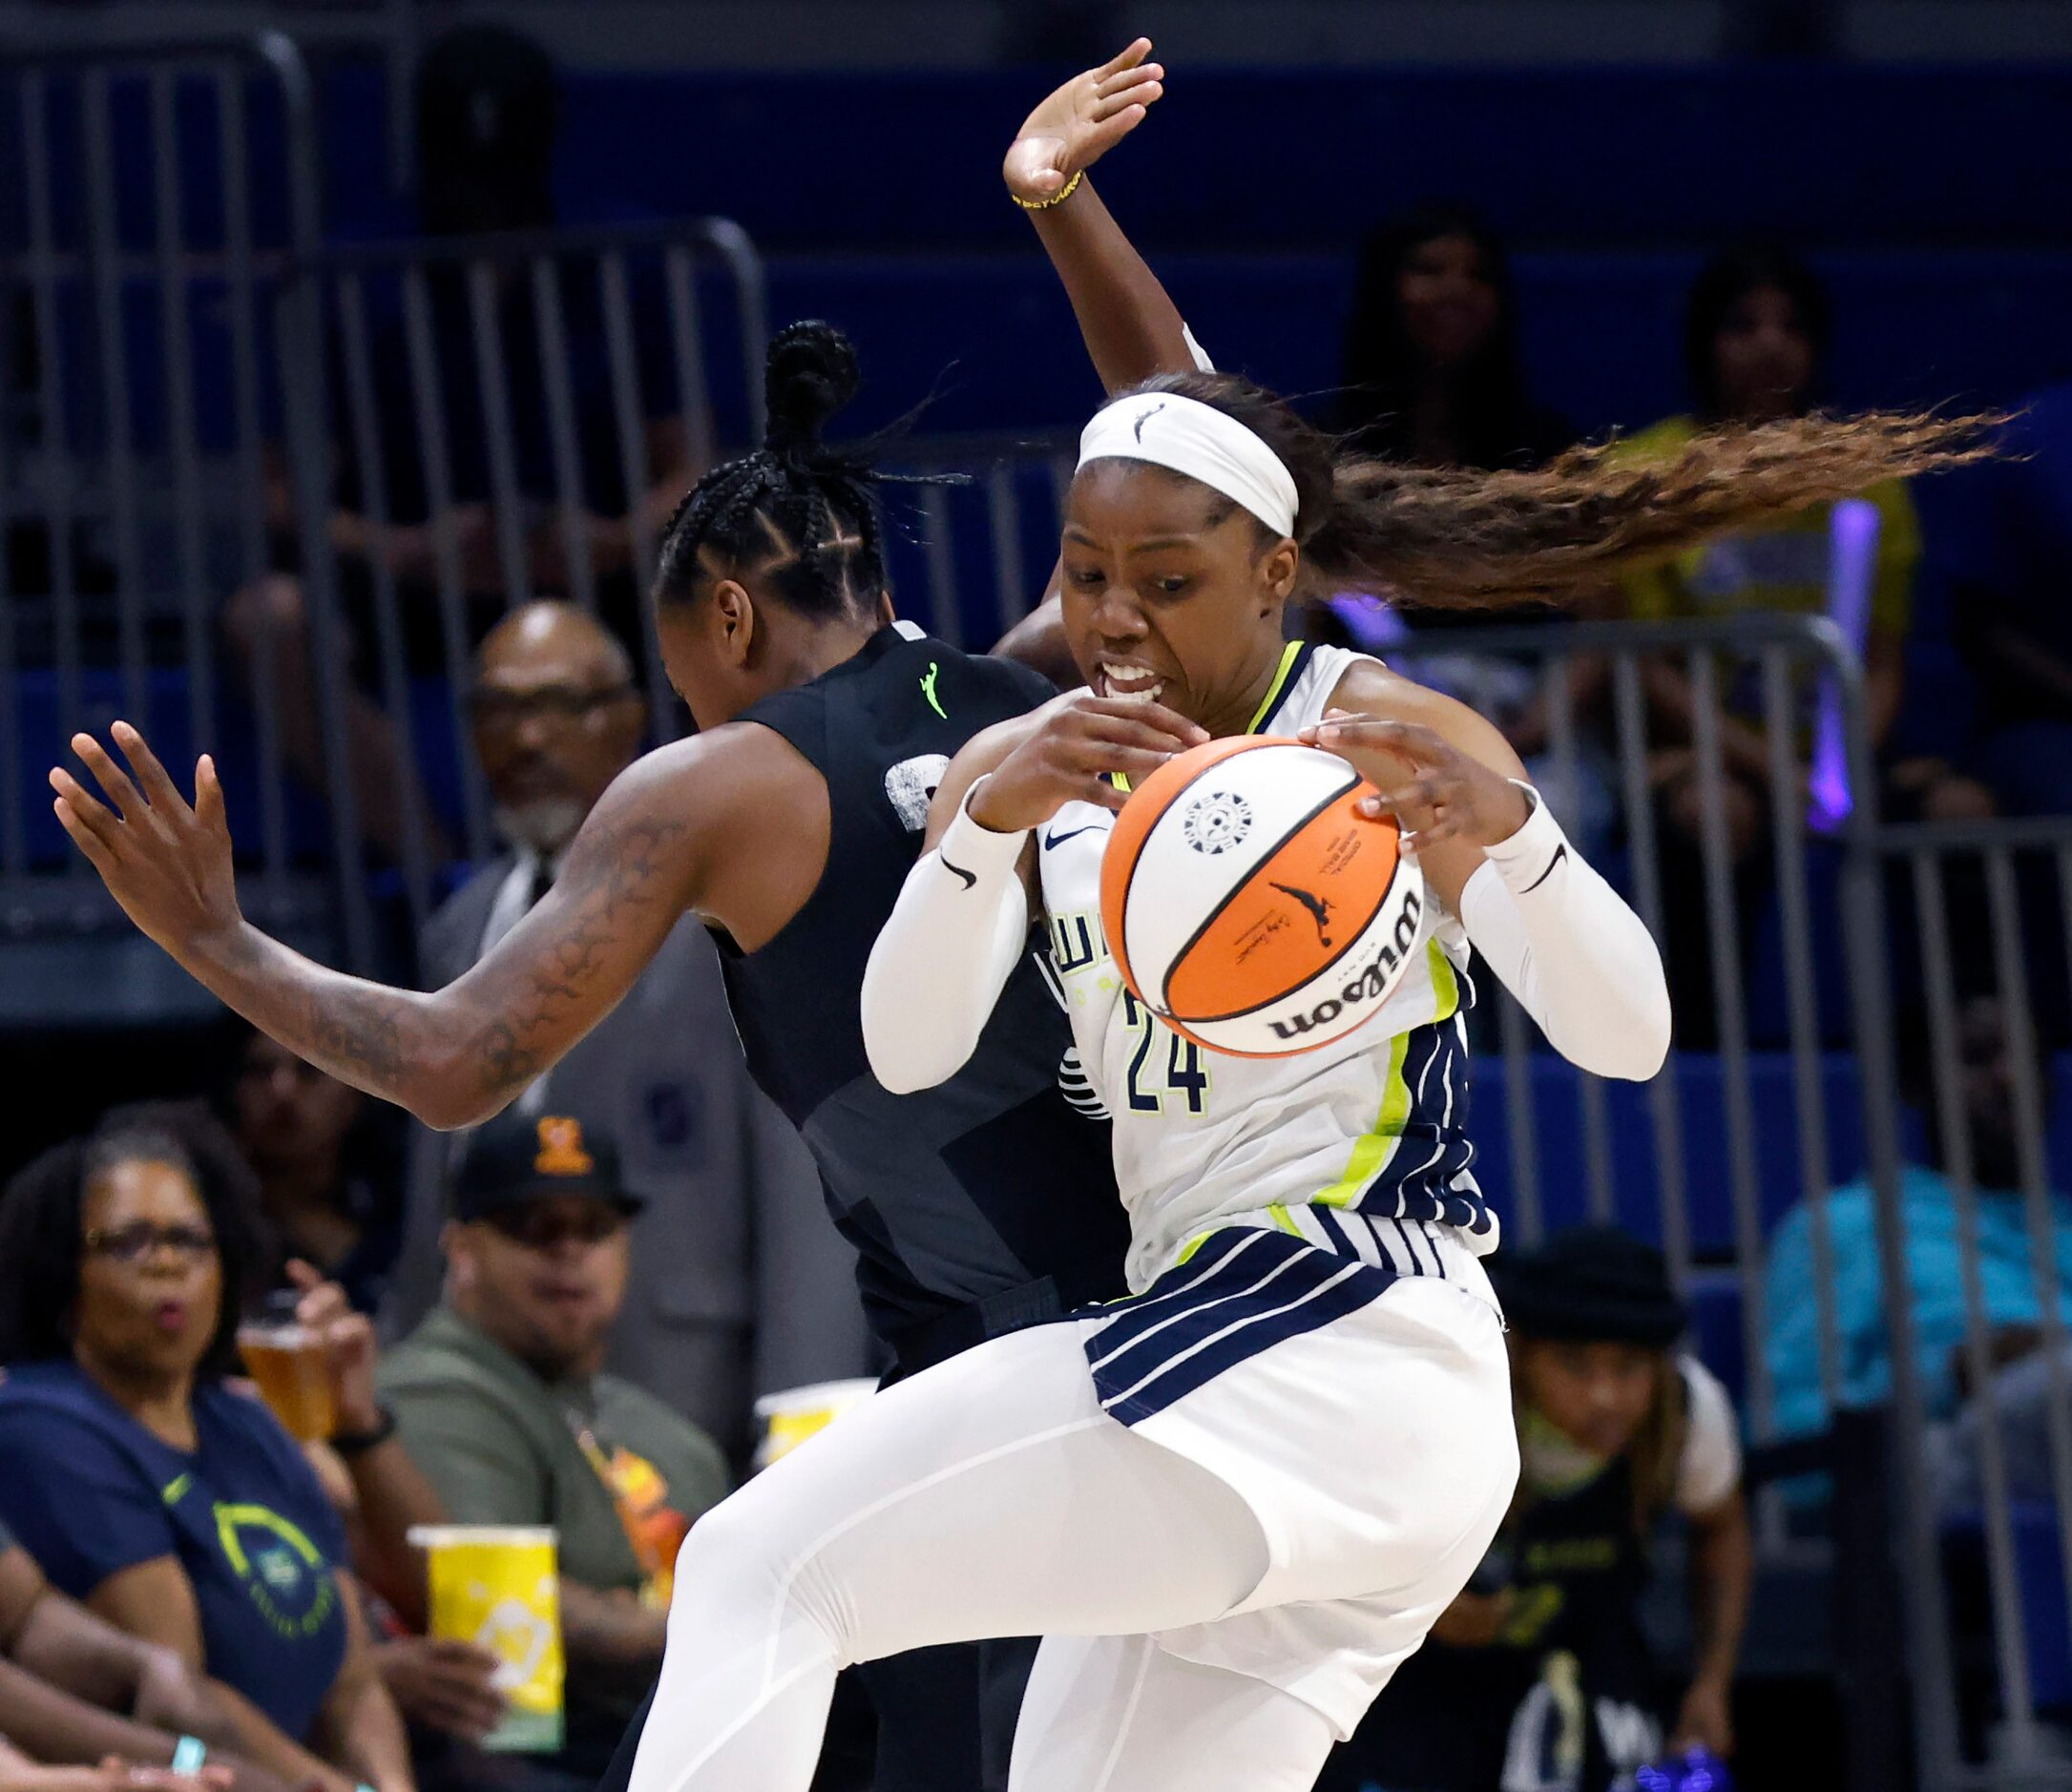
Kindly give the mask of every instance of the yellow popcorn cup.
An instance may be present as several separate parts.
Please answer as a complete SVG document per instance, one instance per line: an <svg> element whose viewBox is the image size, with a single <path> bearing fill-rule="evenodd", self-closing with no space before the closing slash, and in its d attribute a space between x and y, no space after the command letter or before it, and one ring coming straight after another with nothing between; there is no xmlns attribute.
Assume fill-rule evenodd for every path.
<svg viewBox="0 0 2072 1792"><path fill-rule="evenodd" d="M871 1395L877 1387L875 1380L853 1377L806 1386L757 1398L754 1410L762 1431L755 1455L755 1468L765 1468Z"/></svg>
<svg viewBox="0 0 2072 1792"><path fill-rule="evenodd" d="M498 1656L503 1661L492 1683L506 1700L506 1716L481 1744L485 1749L515 1753L555 1752L564 1740L564 1660L558 1605L557 1532L552 1527L447 1525L411 1528L408 1541L429 1553L429 1632L433 1636L470 1641Z"/></svg>

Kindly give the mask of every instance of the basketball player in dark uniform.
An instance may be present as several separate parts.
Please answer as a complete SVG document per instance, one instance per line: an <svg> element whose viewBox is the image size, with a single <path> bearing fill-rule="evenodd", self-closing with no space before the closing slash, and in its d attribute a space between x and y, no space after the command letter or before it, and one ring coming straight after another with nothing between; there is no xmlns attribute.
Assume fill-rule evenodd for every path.
<svg viewBox="0 0 2072 1792"><path fill-rule="evenodd" d="M134 921L224 1002L312 1063L443 1128L471 1126L502 1108L613 1008L683 913L700 914L720 939L730 998L752 1072L814 1151L836 1222L856 1247L865 1305L900 1375L1084 1301L1120 1293L1126 1221L1116 1197L1104 1128L1073 1110L1058 1083L1070 1032L1036 965L1026 962L966 1071L939 1089L895 1098L869 1075L858 1001L867 956L916 856L935 778L972 735L1051 696L1046 680L1011 661L969 656L892 620L869 465L821 443L821 428L857 386L852 351L827 324L797 324L771 345L765 446L708 472L670 523L657 577L657 628L664 661L701 731L637 761L595 806L549 893L475 965L445 990L421 995L347 977L306 960L241 920L220 788L212 761L199 762L191 807L133 727L114 730L134 779L90 736L73 742L110 802L54 771L59 816ZM1103 383L1112 388L1193 361L1178 313L1081 177L1161 96L1161 73L1143 41L1055 93L1022 126L1006 169L1065 282ZM881 1718L877 1792L962 1792L1002 1786L1028 1645L960 1645L871 1664L868 1680ZM1121 703L1111 704L1107 766L1141 778L1179 745Z"/></svg>

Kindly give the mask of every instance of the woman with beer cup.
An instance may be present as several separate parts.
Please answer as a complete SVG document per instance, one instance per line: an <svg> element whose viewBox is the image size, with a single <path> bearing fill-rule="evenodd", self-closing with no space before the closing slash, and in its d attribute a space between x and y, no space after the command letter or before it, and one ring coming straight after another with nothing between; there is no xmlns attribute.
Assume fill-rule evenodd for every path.
<svg viewBox="0 0 2072 1792"><path fill-rule="evenodd" d="M343 1522L301 1446L320 1431L349 1470L365 1560L422 1605L422 1570L411 1566L401 1532L440 1512L373 1401L373 1335L338 1291L301 1264L288 1324L248 1337L252 1355L240 1363L239 1323L270 1261L250 1173L219 1125L199 1110L159 1104L111 1112L89 1136L47 1152L13 1178L0 1203L0 1513L56 1586L128 1632L168 1648L228 1690L244 1755L294 1784L332 1792L415 1792L405 1729L376 1666ZM269 1405L230 1384L249 1365Z"/></svg>

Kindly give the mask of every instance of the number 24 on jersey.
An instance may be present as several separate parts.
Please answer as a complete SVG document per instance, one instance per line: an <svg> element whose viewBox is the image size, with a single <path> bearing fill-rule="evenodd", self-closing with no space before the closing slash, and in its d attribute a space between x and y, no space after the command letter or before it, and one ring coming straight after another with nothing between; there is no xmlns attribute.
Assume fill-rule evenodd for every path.
<svg viewBox="0 0 2072 1792"><path fill-rule="evenodd" d="M1165 1113L1167 1100L1183 1100L1188 1114L1204 1113L1211 1080L1201 1048L1163 1026L1128 990L1123 990L1124 1021L1135 1036L1128 1075L1128 1101L1133 1113ZM1158 1061L1162 1055L1165 1059L1162 1073Z"/></svg>

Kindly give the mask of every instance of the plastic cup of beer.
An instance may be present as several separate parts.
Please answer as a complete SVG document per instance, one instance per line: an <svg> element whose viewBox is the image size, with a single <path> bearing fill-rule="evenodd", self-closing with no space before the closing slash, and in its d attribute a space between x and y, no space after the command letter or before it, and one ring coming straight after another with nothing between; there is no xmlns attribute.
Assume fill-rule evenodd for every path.
<svg viewBox="0 0 2072 1792"><path fill-rule="evenodd" d="M505 1699L505 1717L480 1744L487 1750L516 1753L554 1752L562 1747L564 1660L558 1605L557 1532L554 1527L446 1525L414 1527L407 1533L409 1543L428 1552L429 1635L472 1643L500 1657L491 1684Z"/></svg>
<svg viewBox="0 0 2072 1792"><path fill-rule="evenodd" d="M269 1408L292 1437L303 1442L328 1439L336 1429L335 1393L328 1365L318 1334L296 1322L295 1311L300 1296L290 1289L271 1295L262 1312L241 1323L236 1337L244 1365Z"/></svg>

